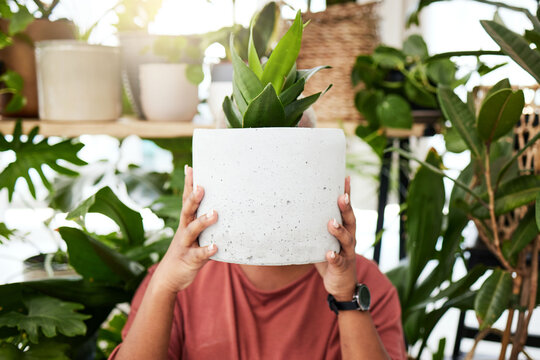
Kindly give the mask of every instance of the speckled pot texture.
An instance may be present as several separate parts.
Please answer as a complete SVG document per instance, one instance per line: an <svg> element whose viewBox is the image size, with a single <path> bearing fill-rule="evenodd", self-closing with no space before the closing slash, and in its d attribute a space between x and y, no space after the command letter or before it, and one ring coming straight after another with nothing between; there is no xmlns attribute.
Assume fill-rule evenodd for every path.
<svg viewBox="0 0 540 360"><path fill-rule="evenodd" d="M327 230L327 222L334 218L342 222L337 202L338 196L344 192L345 162L345 138L341 129L285 128L255 128L251 129L237 129L195 130L193 138L193 156L194 184L204 187L205 195L198 211L198 216L215 209L219 215L218 222L200 234L199 243L203 246L215 243L219 248L213 260L254 265L286 265L312 263L324 261L326 252L330 250L339 251L339 243Z"/></svg>

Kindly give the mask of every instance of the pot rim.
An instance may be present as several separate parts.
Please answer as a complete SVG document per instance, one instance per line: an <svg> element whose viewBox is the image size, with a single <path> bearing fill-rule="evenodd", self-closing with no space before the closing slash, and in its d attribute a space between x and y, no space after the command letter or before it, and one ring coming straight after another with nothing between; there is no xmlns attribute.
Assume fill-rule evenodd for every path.
<svg viewBox="0 0 540 360"><path fill-rule="evenodd" d="M114 53L119 53L119 46L92 44L77 40L59 39L55 40L45 40L36 42L35 45L36 49L40 49L47 50L51 49L56 50L64 50L92 51L99 50L104 51L108 51Z"/></svg>
<svg viewBox="0 0 540 360"><path fill-rule="evenodd" d="M276 130L290 132L306 132L304 133L313 132L334 132L344 134L343 129L339 128L328 128L294 127L259 127L255 128L230 128L214 129L198 128L194 129L194 135L199 132L218 132L222 133L233 132L267 132L271 131L275 132Z"/></svg>

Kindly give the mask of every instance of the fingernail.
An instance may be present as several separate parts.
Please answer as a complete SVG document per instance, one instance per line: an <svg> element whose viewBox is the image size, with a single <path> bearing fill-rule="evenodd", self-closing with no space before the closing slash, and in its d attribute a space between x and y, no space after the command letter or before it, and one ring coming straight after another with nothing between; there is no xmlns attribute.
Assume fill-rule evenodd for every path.
<svg viewBox="0 0 540 360"><path fill-rule="evenodd" d="M215 244L213 243L211 243L208 248L208 252L210 252L214 250L215 246Z"/></svg>
<svg viewBox="0 0 540 360"><path fill-rule="evenodd" d="M334 259L336 256L336 252L334 251L333 250L330 254L330 258Z"/></svg>
<svg viewBox="0 0 540 360"><path fill-rule="evenodd" d="M344 202L347 206L348 205L350 200L349 201L349 196L346 192L344 198Z"/></svg>
<svg viewBox="0 0 540 360"><path fill-rule="evenodd" d="M339 228L339 224L335 218L334 217L332 224L333 227L335 228Z"/></svg>
<svg viewBox="0 0 540 360"><path fill-rule="evenodd" d="M207 219L209 219L213 217L214 215L214 211L213 209L208 213L206 215Z"/></svg>
<svg viewBox="0 0 540 360"><path fill-rule="evenodd" d="M187 174L188 165L186 164L185 163L184 169L184 173Z"/></svg>

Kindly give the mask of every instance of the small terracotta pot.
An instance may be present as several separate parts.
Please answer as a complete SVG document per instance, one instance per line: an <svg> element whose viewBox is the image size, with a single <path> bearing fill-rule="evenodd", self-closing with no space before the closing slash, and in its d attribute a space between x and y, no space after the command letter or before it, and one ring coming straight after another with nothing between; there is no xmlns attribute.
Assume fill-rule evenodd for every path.
<svg viewBox="0 0 540 360"><path fill-rule="evenodd" d="M16 37L13 45L0 50L0 61L3 61L7 69L15 71L21 75L24 81L23 95L28 99L25 107L17 113L1 114L6 116L29 117L38 117L38 104L37 85L34 46L20 37ZM75 39L75 27L72 22L65 20L50 21L45 19L37 19L32 22L23 33L34 43L39 41L59 39ZM0 19L0 29L6 33L10 21L4 19ZM0 109L3 109L9 100L11 95L5 95L0 98Z"/></svg>

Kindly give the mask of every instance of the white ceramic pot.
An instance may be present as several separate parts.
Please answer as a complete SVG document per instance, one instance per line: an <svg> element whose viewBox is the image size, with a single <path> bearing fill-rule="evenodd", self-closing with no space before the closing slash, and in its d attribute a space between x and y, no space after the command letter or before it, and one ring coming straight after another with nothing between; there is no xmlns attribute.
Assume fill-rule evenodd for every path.
<svg viewBox="0 0 540 360"><path fill-rule="evenodd" d="M327 222L334 218L341 221L337 200L344 190L345 162L345 137L340 129L282 128L234 129L195 130L193 138L193 157L194 183L204 187L205 195L197 214L202 215L214 209L219 213L219 221L200 234L199 241L201 247L215 242L219 249L213 259L227 262L256 265L282 265L312 263L324 261L328 250L340 251L339 242L327 231Z"/></svg>
<svg viewBox="0 0 540 360"><path fill-rule="evenodd" d="M36 66L38 90L39 115L42 120L70 121L86 121L115 120L121 115L121 74L119 49L115 47L88 44L71 40L50 40L36 43Z"/></svg>
<svg viewBox="0 0 540 360"><path fill-rule="evenodd" d="M159 64L146 64L140 65L141 100L143 112L147 120L156 121L191 121L197 112L197 107L199 103L198 92L198 87L187 80L185 74L186 64Z"/></svg>

